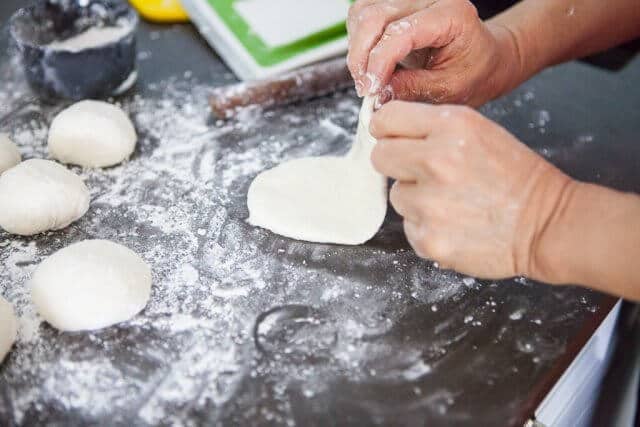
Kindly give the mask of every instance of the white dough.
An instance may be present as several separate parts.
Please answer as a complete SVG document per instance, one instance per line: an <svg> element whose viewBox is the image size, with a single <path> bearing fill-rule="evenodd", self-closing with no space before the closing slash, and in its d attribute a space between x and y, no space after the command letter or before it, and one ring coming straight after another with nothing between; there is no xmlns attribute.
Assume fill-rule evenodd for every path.
<svg viewBox="0 0 640 427"><path fill-rule="evenodd" d="M383 223L387 208L387 179L375 171L370 160L371 152L376 142L368 130L373 108L374 98L365 98L360 114L357 134L350 152L344 157L313 157L294 160L282 164L257 176L250 186L248 194L249 223L295 239L322 243L361 244L372 238Z"/></svg>
<svg viewBox="0 0 640 427"><path fill-rule="evenodd" d="M64 228L84 215L89 208L90 194L82 179L62 166L52 161L37 159L30 159L7 171L0 176L0 226L9 233L28 236L51 230L56 230Z"/></svg>
<svg viewBox="0 0 640 427"><path fill-rule="evenodd" d="M100 101L86 100L77 103L59 113L52 122L49 132L48 141L49 152L52 157L64 163L74 164L86 167L106 167L115 165L130 157L135 148L137 137L135 129L131 121L124 111L114 105Z"/></svg>
<svg viewBox="0 0 640 427"><path fill-rule="evenodd" d="M5 171L20 163L21 159L20 153L17 148L9 138L4 134L0 134L0 175Z"/></svg>
<svg viewBox="0 0 640 427"><path fill-rule="evenodd" d="M13 309L10 303L8 302L0 296L0 363L2 362L14 343L17 335L17 321L15 317Z"/></svg>
<svg viewBox="0 0 640 427"><path fill-rule="evenodd" d="M129 320L142 310L149 300L151 288L151 270L141 257L126 247L106 240L86 240L69 246L56 252L40 264L31 278L31 293L33 302L38 312L46 321L59 330L68 331L95 330Z"/></svg>

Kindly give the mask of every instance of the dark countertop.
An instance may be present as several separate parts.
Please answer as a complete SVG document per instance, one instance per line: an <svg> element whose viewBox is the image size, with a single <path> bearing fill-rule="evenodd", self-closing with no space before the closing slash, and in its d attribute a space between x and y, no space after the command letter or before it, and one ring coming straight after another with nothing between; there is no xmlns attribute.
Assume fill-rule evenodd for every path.
<svg viewBox="0 0 640 427"><path fill-rule="evenodd" d="M206 89L232 81L227 69L189 25L159 26L143 24L139 37L140 80L133 92L119 100L133 117L140 134L140 145L129 164L103 171L81 172L92 191L92 207L86 217L66 230L29 239L0 234L0 293L16 305L23 330L19 343L0 368L0 425L58 424L63 425L233 424L320 425L522 425L615 303L615 299L576 287L552 287L520 279L498 282L472 281L415 258L401 233L401 220L391 211L380 233L363 247L347 247L296 242L247 226L245 195L251 179L261 170L288 158L345 151L355 127L357 101L351 91L264 115L251 115L232 125L210 122L205 126L187 126L184 118L194 118L189 102L204 110ZM640 59L616 73L575 62L549 70L482 110L575 178L640 192L640 145L636 134L640 120ZM141 253L154 269L154 291L149 307L133 321L95 333L63 335L45 324L35 323L25 287L29 273L42 258L73 241L97 237L116 240ZM0 74L16 93L2 92L0 128L15 137L26 157L46 156L45 128L60 105L23 104L29 98L3 46ZM2 23L19 1L10 0L0 5Z"/></svg>

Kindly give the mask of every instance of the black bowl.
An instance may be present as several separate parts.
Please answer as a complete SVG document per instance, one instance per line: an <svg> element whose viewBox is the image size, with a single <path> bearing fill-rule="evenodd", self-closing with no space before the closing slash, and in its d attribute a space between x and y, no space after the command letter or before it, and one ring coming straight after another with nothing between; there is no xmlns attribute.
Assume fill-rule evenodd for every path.
<svg viewBox="0 0 640 427"><path fill-rule="evenodd" d="M76 100L90 98L102 98L123 92L136 81L136 44L135 35L139 20L137 13L125 2L118 0L41 0L16 12L10 20L10 32L13 41L20 51L27 79L33 90L40 96L46 99L62 98ZM124 28L120 36L101 44L85 47L80 50L71 50L52 46L51 43L63 41L80 34L92 28L119 27Z"/></svg>

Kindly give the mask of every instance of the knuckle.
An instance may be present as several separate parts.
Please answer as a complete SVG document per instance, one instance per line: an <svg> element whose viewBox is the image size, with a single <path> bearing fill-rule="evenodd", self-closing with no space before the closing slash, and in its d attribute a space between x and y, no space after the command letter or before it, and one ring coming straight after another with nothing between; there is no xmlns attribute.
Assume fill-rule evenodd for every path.
<svg viewBox="0 0 640 427"><path fill-rule="evenodd" d="M429 155L420 155L416 160L421 173L426 174L424 173L429 172L433 170L433 165L438 163L438 159L433 156Z"/></svg>
<svg viewBox="0 0 640 427"><path fill-rule="evenodd" d="M369 22L378 23L384 20L383 14L381 9L379 5L375 4L371 5L367 5L366 7L362 8L359 14L357 19Z"/></svg>
<svg viewBox="0 0 640 427"><path fill-rule="evenodd" d="M477 8L471 1L465 0L463 1L464 5L464 10L467 14L470 17L474 18L478 18L479 16Z"/></svg>
<svg viewBox="0 0 640 427"><path fill-rule="evenodd" d="M478 113L470 107L461 105L453 107L454 112L454 116L458 121L468 122L472 121L477 120Z"/></svg>
<svg viewBox="0 0 640 427"><path fill-rule="evenodd" d="M401 19L390 23L385 30L385 34L389 36L389 37L401 35L406 33L410 31L412 27L412 25L410 21L406 19Z"/></svg>
<svg viewBox="0 0 640 427"><path fill-rule="evenodd" d="M454 0L454 3L456 7L457 7L459 11L464 12L465 16L469 16L478 15L477 9L476 7L471 1L467 0Z"/></svg>
<svg viewBox="0 0 640 427"><path fill-rule="evenodd" d="M425 251L431 259L438 261L446 261L450 260L452 253L452 249L450 244L446 240L436 236L431 236L431 238L424 242L425 246Z"/></svg>
<svg viewBox="0 0 640 427"><path fill-rule="evenodd" d="M390 191L389 198L391 203L394 208L396 208L401 205L403 199L402 194L402 192L400 187L397 183L392 186Z"/></svg>

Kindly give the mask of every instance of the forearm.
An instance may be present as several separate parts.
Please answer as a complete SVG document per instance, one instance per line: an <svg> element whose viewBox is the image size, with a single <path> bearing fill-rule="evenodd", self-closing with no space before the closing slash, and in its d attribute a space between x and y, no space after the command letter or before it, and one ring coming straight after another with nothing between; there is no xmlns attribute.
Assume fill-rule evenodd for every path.
<svg viewBox="0 0 640 427"><path fill-rule="evenodd" d="M630 299L640 300L640 197L634 194L622 193L591 184L572 182L563 192L544 228L532 247L531 277L536 279L554 284L578 284Z"/></svg>
<svg viewBox="0 0 640 427"><path fill-rule="evenodd" d="M524 0L487 22L491 25L503 28L510 32L519 64L519 70L511 76L512 80L506 86L513 87L548 66L595 53L629 40L640 35L640 1L634 0Z"/></svg>

